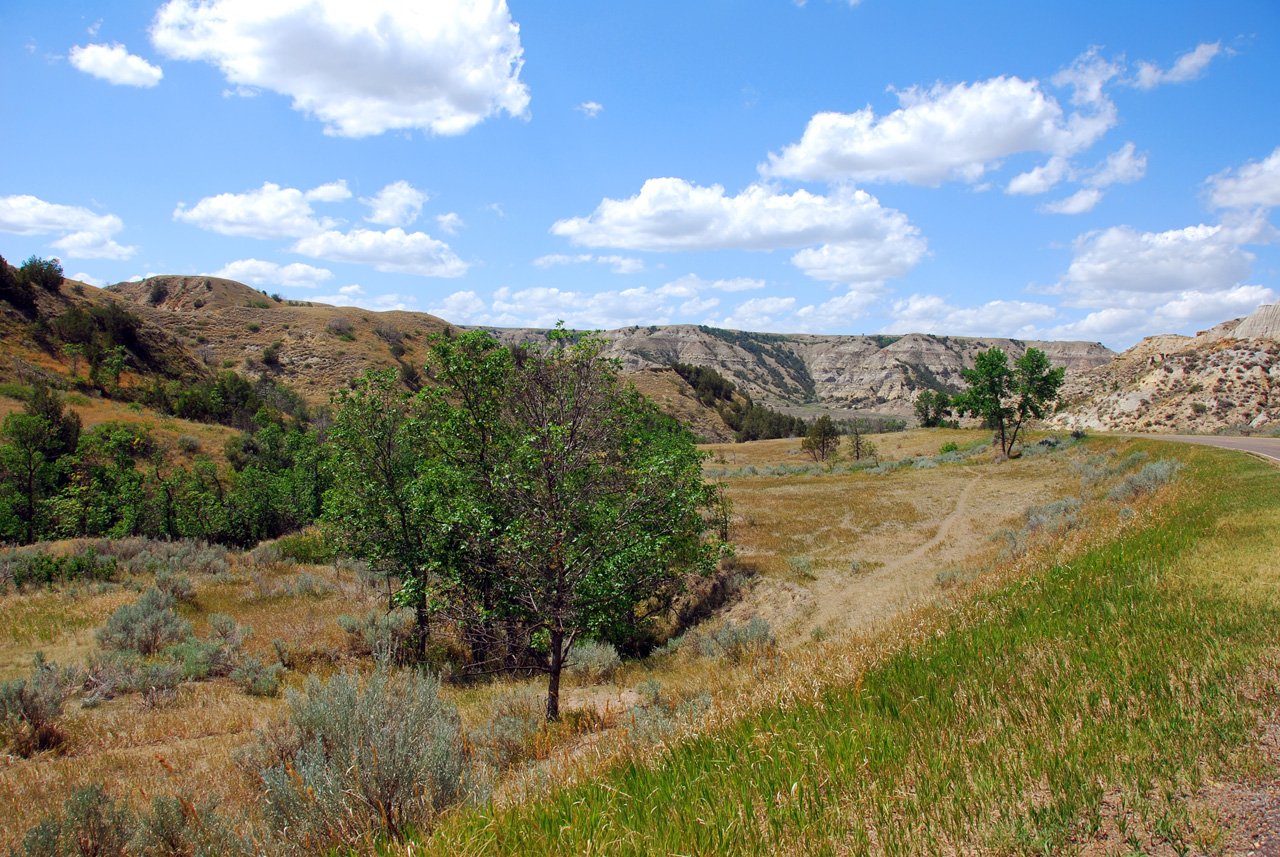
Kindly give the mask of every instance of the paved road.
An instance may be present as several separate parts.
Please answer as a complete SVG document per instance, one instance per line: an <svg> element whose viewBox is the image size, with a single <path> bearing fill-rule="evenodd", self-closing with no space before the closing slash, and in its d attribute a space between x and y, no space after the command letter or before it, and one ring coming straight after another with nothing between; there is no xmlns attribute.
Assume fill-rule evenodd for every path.
<svg viewBox="0 0 1280 857"><path fill-rule="evenodd" d="M1213 436L1196 436L1153 434L1128 434L1124 437L1193 443L1253 453L1280 463L1280 438Z"/></svg>

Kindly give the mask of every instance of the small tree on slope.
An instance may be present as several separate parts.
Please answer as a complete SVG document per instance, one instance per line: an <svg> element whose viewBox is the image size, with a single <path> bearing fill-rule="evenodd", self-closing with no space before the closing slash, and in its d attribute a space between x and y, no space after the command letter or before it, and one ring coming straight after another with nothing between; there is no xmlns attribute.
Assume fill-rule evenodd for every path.
<svg viewBox="0 0 1280 857"><path fill-rule="evenodd" d="M1063 381L1065 371L1062 367L1052 368L1044 351L1031 348L1010 367L1007 356L1000 348L994 348L976 355L975 368L962 370L962 376L970 388L951 402L957 415L970 415L984 419L997 433L1003 454L1008 455L1026 421L1030 419L1042 419L1055 399Z"/></svg>

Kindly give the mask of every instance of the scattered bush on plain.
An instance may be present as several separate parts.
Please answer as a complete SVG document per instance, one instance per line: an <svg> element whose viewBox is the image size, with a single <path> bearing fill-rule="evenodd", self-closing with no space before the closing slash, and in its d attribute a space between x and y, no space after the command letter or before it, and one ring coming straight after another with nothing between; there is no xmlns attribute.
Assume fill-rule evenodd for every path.
<svg viewBox="0 0 1280 857"><path fill-rule="evenodd" d="M169 645L181 642L190 636L192 631L190 622L173 612L174 599L171 595L155 587L150 587L137 602L120 607L107 621L97 634L98 644L108 649L132 651L144 656L154 655Z"/></svg>
<svg viewBox="0 0 1280 857"><path fill-rule="evenodd" d="M428 830L437 813L468 798L472 792L469 760L464 749L457 711L439 697L439 680L427 674L404 671L392 676L381 668L364 682L350 674L337 674L325 683L310 677L304 693L288 691L289 717L264 734L260 775L265 791L265 813L271 826L289 846L309 852L342 848L383 835L400 840L412 830Z"/></svg>

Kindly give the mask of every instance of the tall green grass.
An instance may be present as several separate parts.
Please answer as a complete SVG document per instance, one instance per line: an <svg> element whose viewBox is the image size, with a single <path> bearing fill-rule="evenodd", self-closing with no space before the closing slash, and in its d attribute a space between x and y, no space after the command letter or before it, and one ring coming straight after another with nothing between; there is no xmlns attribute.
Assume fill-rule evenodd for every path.
<svg viewBox="0 0 1280 857"><path fill-rule="evenodd" d="M865 672L855 683L828 691L814 703L769 710L683 744L653 763L628 763L598 780L553 792L548 798L491 812L466 812L449 819L425 842L427 853L468 854L902 854L964 851L1059 852L1096 832L1118 797L1134 825L1183 851L1195 834L1184 800L1256 735L1261 700L1246 693L1247 678L1280 639L1280 609L1274 584L1256 586L1257 575L1273 573L1280 514L1280 473L1264 463L1210 449L1177 452L1187 462L1171 502L1083 554L982 595L964 610L937 613L937 628Z"/></svg>

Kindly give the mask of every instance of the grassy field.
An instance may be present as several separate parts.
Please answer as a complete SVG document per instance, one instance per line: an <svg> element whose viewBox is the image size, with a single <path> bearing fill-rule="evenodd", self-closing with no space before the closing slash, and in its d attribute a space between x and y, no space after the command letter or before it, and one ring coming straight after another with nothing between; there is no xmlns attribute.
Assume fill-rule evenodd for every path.
<svg viewBox="0 0 1280 857"><path fill-rule="evenodd" d="M494 813L474 812L449 818L415 854L768 854L921 853L1222 852L1230 843L1226 814L1202 798L1213 782L1264 774L1251 746L1277 705L1276 645L1280 638L1278 543L1280 476L1272 466L1221 451L1144 446L1188 465L1162 503L1146 502L1098 513L1078 549L1057 546L1058 556L1029 554L1021 571L1009 567L973 584L970 597L907 615L877 640L876 653L859 637L823 641L764 680L780 701L682 742L665 754L624 764L607 775Z"/></svg>
<svg viewBox="0 0 1280 857"><path fill-rule="evenodd" d="M1105 439L1038 449L1016 461L994 461L975 432L919 431L874 437L892 468L806 468L795 440L712 446L707 466L734 499L734 595L683 644L625 664L604 682L569 678L565 724L530 731L502 771L490 813L465 810L450 817L413 853L813 853L945 851L1062 849L1095 827L1117 838L1117 818L1139 842L1216 842L1212 812L1188 800L1256 730L1258 702L1273 693L1265 669L1276 612L1275 528L1280 512L1275 471L1217 451ZM208 795L240 826L259 821L260 793L242 755L284 706L280 698L249 696L226 678L181 684L170 698L131 693L93 707L68 704L66 749L0 764L0 850L17 845L24 831L80 786L98 782L138 809L159 793ZM285 686L372 663L337 625L337 616L385 609L386 593L347 566L306 566L263 551L220 554L192 576L196 598L178 609L203 639L216 612L253 628L243 654L283 664ZM109 585L87 584L0 594L0 680L24 674L36 650L63 665L93 656L96 628L151 581L142 570ZM446 689L475 741L500 710L538 704L541 682L502 681ZM1177 455L1189 464L1172 486L1114 501L1106 496L1156 458ZM727 656L698 646L754 616L768 619L775 639ZM969 452L938 457L948 441ZM115 544L125 554L146 546Z"/></svg>

